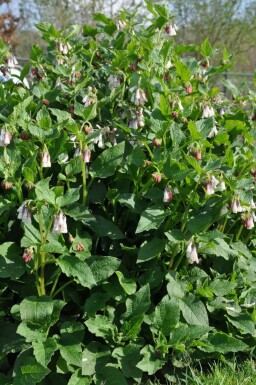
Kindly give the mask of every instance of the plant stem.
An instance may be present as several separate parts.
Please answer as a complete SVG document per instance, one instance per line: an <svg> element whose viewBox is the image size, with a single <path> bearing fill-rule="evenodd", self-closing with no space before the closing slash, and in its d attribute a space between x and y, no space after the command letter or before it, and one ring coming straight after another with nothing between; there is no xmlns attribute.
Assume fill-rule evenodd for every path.
<svg viewBox="0 0 256 385"><path fill-rule="evenodd" d="M190 202L193 200L197 190L200 180L200 178L196 185L194 189L193 193L187 206L185 210L183 222L181 227L181 231L183 232L186 226L189 212L190 206Z"/></svg>
<svg viewBox="0 0 256 385"><path fill-rule="evenodd" d="M236 235L236 241L238 241L242 232L244 226L242 225L244 224L242 224L239 229Z"/></svg>
<svg viewBox="0 0 256 385"><path fill-rule="evenodd" d="M72 283L73 283L73 280L71 280L69 281L64 284L53 294L52 298L56 297L56 295L60 292L66 287Z"/></svg>
<svg viewBox="0 0 256 385"><path fill-rule="evenodd" d="M83 189L82 192L82 203L85 204L87 196L86 179L86 165L83 159L82 147L83 147L82 143L80 140L81 157L82 174Z"/></svg>
<svg viewBox="0 0 256 385"><path fill-rule="evenodd" d="M56 278L54 282L50 293L50 297L53 297L53 294L57 285L60 275L60 273L59 273Z"/></svg>

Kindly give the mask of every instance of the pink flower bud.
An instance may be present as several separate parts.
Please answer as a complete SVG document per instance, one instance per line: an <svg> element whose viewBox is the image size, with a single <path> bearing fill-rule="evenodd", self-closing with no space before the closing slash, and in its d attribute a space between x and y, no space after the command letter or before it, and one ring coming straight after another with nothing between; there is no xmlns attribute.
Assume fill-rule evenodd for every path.
<svg viewBox="0 0 256 385"><path fill-rule="evenodd" d="M173 199L173 194L174 196L172 189L170 187L166 187L164 190L163 198L163 202L168 203Z"/></svg>
<svg viewBox="0 0 256 385"><path fill-rule="evenodd" d="M160 183L162 179L162 176L160 172L156 172L151 175L153 179L156 183Z"/></svg>
<svg viewBox="0 0 256 385"><path fill-rule="evenodd" d="M84 163L89 163L90 161L91 155L91 151L88 149L87 149L83 151L83 159Z"/></svg>

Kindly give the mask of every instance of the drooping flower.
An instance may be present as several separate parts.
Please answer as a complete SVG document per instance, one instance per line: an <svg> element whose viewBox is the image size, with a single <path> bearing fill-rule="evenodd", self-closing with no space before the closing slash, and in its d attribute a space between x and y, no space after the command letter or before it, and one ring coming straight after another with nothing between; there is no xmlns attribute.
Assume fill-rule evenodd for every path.
<svg viewBox="0 0 256 385"><path fill-rule="evenodd" d="M51 159L50 154L48 150L44 150L41 155L42 168L46 168L51 167Z"/></svg>
<svg viewBox="0 0 256 385"><path fill-rule="evenodd" d="M174 36L178 33L176 33L178 29L177 25L175 24L171 24L167 26L164 29L165 34L170 37Z"/></svg>
<svg viewBox="0 0 256 385"><path fill-rule="evenodd" d="M138 128L138 123L137 119L135 119L131 118L129 121L129 125L128 123L129 128L136 129Z"/></svg>
<svg viewBox="0 0 256 385"><path fill-rule="evenodd" d="M172 189L170 187L166 187L164 190L163 197L163 202L168 203L173 199L173 194L174 196Z"/></svg>
<svg viewBox="0 0 256 385"><path fill-rule="evenodd" d="M215 114L213 107L210 107L206 105L205 107L204 105L202 116L202 118L208 118L214 116Z"/></svg>
<svg viewBox="0 0 256 385"><path fill-rule="evenodd" d="M18 66L18 62L15 56L11 56L6 59L7 67L10 68L14 68L17 64Z"/></svg>
<svg viewBox="0 0 256 385"><path fill-rule="evenodd" d="M11 141L12 137L11 135L6 129L2 128L0 134L0 146L3 146L4 147L9 145Z"/></svg>
<svg viewBox="0 0 256 385"><path fill-rule="evenodd" d="M242 214L242 219L244 227L248 229L252 229L254 226L254 215L253 217L252 213L248 213L246 214Z"/></svg>
<svg viewBox="0 0 256 385"><path fill-rule="evenodd" d="M131 97L131 101L137 106L144 106L145 102L147 102L147 97L145 91L140 88L136 88L133 93Z"/></svg>
<svg viewBox="0 0 256 385"><path fill-rule="evenodd" d="M90 162L91 154L91 150L89 149L85 149L83 152L83 159L84 163L88 163Z"/></svg>
<svg viewBox="0 0 256 385"><path fill-rule="evenodd" d="M28 207L27 208L26 202L23 202L21 206L17 209L18 213L18 219L25 223L31 224L31 220L32 214Z"/></svg>
<svg viewBox="0 0 256 385"><path fill-rule="evenodd" d="M115 75L111 74L108 79L108 86L111 91L115 90L114 89L119 87L121 83L120 77L119 79L117 75Z"/></svg>
<svg viewBox="0 0 256 385"><path fill-rule="evenodd" d="M188 260L190 264L197 263L195 264L199 264L200 261L199 260L196 246L195 245L192 240L190 240L187 247L186 252L186 257Z"/></svg>
<svg viewBox="0 0 256 385"><path fill-rule="evenodd" d="M206 183L205 188L205 195L210 195L214 194L215 191L212 184L209 182L210 183Z"/></svg>
<svg viewBox="0 0 256 385"><path fill-rule="evenodd" d="M230 205L231 210L233 213L244 212L245 210L245 208L243 208L239 199L237 198L235 198L231 200Z"/></svg>
<svg viewBox="0 0 256 385"><path fill-rule="evenodd" d="M212 138L218 134L218 130L216 126L215 124L208 135L208 138Z"/></svg>
<svg viewBox="0 0 256 385"><path fill-rule="evenodd" d="M22 257L26 263L30 262L33 256L34 250L35 249L31 246L29 247L24 249L24 251Z"/></svg>
<svg viewBox="0 0 256 385"><path fill-rule="evenodd" d="M55 217L53 225L53 233L56 234L66 233L68 232L67 227L66 216L60 211Z"/></svg>
<svg viewBox="0 0 256 385"><path fill-rule="evenodd" d="M160 183L162 179L162 174L158 171L156 172L151 175L153 179L156 183Z"/></svg>
<svg viewBox="0 0 256 385"><path fill-rule="evenodd" d="M118 21L117 19L116 26L118 31L119 31L125 28L127 24L126 23L126 22L119 19Z"/></svg>
<svg viewBox="0 0 256 385"><path fill-rule="evenodd" d="M226 190L226 186L225 181L222 180L220 183L219 188L220 191L225 191Z"/></svg>
<svg viewBox="0 0 256 385"><path fill-rule="evenodd" d="M137 113L137 121L138 127L144 127L145 123L144 120L143 109L141 108L140 107L136 113Z"/></svg>

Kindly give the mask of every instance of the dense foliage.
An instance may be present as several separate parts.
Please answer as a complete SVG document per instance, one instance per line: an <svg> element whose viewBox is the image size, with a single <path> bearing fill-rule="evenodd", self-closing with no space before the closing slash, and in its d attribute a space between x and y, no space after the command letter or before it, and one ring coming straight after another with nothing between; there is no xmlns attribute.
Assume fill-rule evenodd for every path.
<svg viewBox="0 0 256 385"><path fill-rule="evenodd" d="M3 82L0 89L0 169L1 187L0 210L0 255L1 299L0 326L1 366L0 383L7 385L61 384L76 385L94 384L123 385L158 380L162 383L173 380L175 374L186 365L212 358L223 358L236 353L253 354L256 334L255 324L256 280L254 221L254 187L256 179L254 93L243 94L229 83L232 100L227 100L213 84L215 76L231 66L226 51L219 66L211 67L211 58L215 51L207 40L200 46L175 45L176 24L165 7L147 4L153 18L140 28L133 24L132 17L123 13L115 22L100 14L96 14L97 27L75 27L61 33L46 23L37 26L48 44L46 53L38 45L31 50L30 64L23 69L21 79L32 74L31 88L15 84L8 76L8 68L3 69ZM2 44L0 56L9 67L15 64L7 48ZM201 56L200 62L192 57L195 52Z"/></svg>

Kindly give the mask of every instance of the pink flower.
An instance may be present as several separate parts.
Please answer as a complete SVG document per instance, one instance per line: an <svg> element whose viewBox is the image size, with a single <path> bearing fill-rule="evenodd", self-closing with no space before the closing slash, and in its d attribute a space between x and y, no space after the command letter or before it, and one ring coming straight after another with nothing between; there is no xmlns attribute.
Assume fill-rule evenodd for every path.
<svg viewBox="0 0 256 385"><path fill-rule="evenodd" d="M215 191L214 190L213 185L209 182L210 183L206 183L205 188L205 195L210 195L214 194Z"/></svg>
<svg viewBox="0 0 256 385"><path fill-rule="evenodd" d="M156 172L151 175L153 179L156 183L160 183L162 179L162 176L160 172Z"/></svg>
<svg viewBox="0 0 256 385"><path fill-rule="evenodd" d="M163 202L169 203L172 199L174 194L173 193L172 189L170 187L166 187L164 190L163 198Z"/></svg>
<svg viewBox="0 0 256 385"><path fill-rule="evenodd" d="M25 248L23 253L22 257L26 263L30 262L32 258L34 251L33 247L32 246L28 248Z"/></svg>
<svg viewBox="0 0 256 385"><path fill-rule="evenodd" d="M89 163L90 161L91 155L91 151L88 149L87 149L83 151L83 159L84 163Z"/></svg>

